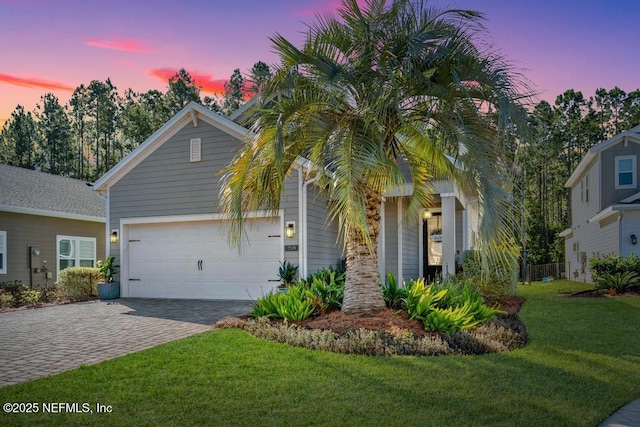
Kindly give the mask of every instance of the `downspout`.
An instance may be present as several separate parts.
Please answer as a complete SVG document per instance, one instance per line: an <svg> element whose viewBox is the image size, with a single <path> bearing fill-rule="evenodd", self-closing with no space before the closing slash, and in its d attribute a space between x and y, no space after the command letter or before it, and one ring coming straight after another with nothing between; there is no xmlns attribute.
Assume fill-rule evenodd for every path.
<svg viewBox="0 0 640 427"><path fill-rule="evenodd" d="M106 195L98 190L94 189L100 198L102 198L105 202L105 257L109 256L110 252L110 225L109 192L110 188L108 186Z"/></svg>
<svg viewBox="0 0 640 427"><path fill-rule="evenodd" d="M619 256L623 256L623 223L622 225L624 214L624 210L620 210L620 215L618 219L618 246L619 244L618 254Z"/></svg>
<svg viewBox="0 0 640 427"><path fill-rule="evenodd" d="M302 263L301 274L305 279L308 274L308 263L307 242L308 238L307 221L308 185L315 182L319 180L320 176L318 173L314 178L304 182L302 186L302 195L303 199L302 203L301 228L301 237Z"/></svg>

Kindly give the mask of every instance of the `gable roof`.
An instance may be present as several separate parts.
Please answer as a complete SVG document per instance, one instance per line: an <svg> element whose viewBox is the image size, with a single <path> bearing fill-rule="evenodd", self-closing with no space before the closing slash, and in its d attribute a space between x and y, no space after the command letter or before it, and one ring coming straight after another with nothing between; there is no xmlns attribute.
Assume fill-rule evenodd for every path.
<svg viewBox="0 0 640 427"><path fill-rule="evenodd" d="M194 126L198 126L198 121L201 120L224 132L241 140L244 140L248 134L247 129L193 101L192 101L128 155L99 179L98 179L94 185L95 190L105 193L108 188L117 182L130 171L155 151L179 131L189 122L193 122Z"/></svg>
<svg viewBox="0 0 640 427"><path fill-rule="evenodd" d="M105 201L93 191L91 185L83 181L33 170L0 164L0 211L30 214L98 222L105 222Z"/></svg>
<svg viewBox="0 0 640 427"><path fill-rule="evenodd" d="M589 166L597 157L599 153L610 147L626 140L640 144L640 125L638 125L629 130L620 133L592 147L583 158L577 167L567 181L564 187L571 188L578 181Z"/></svg>

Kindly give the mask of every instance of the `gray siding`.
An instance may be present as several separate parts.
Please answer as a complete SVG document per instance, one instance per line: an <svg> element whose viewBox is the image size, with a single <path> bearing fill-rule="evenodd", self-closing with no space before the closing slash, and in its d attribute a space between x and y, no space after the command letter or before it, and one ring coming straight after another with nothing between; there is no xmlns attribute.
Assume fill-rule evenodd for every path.
<svg viewBox="0 0 640 427"><path fill-rule="evenodd" d="M640 191L640 179L637 177L640 157L640 145L629 141L626 148L622 141L605 150L601 154L601 166L599 170L602 178L602 188L600 209L603 209L615 203ZM626 156L629 155L636 155L636 188L615 190L615 156Z"/></svg>
<svg viewBox="0 0 640 427"><path fill-rule="evenodd" d="M402 227L402 250L403 278L406 280L411 279L415 279L419 277L419 265L420 261L419 256L419 236L420 228L418 224L407 222L403 220ZM407 209L409 202L409 198L403 198L403 212Z"/></svg>
<svg viewBox="0 0 640 427"><path fill-rule="evenodd" d="M622 220L622 228L620 246L620 254L623 256L627 256L634 254L640 257L640 244L633 245L631 242L631 235L633 234L640 240L640 212L636 211L625 211Z"/></svg>
<svg viewBox="0 0 640 427"><path fill-rule="evenodd" d="M83 221L35 215L30 215L6 212L0 212L0 231L7 231L7 274L0 274L0 282L21 280L25 285L30 283L29 263L30 259L29 246L36 246L40 249L39 267L46 261L47 269L52 273L53 279L46 280L44 273L34 273L33 278L33 285L53 285L57 275L57 259L56 244L58 235L96 238L96 261L104 259L105 255L105 223Z"/></svg>
<svg viewBox="0 0 640 427"><path fill-rule="evenodd" d="M244 143L200 119L196 128L188 119L180 130L110 188L110 228L119 228L121 218L219 213L220 171L229 164ZM298 211L297 170L286 181L281 207L285 210L284 221L298 221ZM201 138L201 162L190 162L190 138ZM298 264L298 252L285 252L285 259ZM119 245L110 245L111 254L120 260ZM299 232L294 239L285 239L285 244L289 245L298 244Z"/></svg>
<svg viewBox="0 0 640 427"><path fill-rule="evenodd" d="M597 253L602 254L619 253L619 227L617 215L610 218L605 221L592 223L585 223L578 227L574 228L573 236L565 241L565 254L568 270L567 277L574 280L574 272L577 270L579 274L578 278L579 282L585 280L590 283L592 280L588 267L590 259ZM586 255L586 264L583 275L582 266L580 260L580 255L583 251ZM574 243L578 245L577 250L574 252Z"/></svg>
<svg viewBox="0 0 640 427"><path fill-rule="evenodd" d="M328 203L328 199L325 193L316 186L312 184L307 187L308 191L307 202L307 251L308 273L312 273L320 268L339 265L340 261L343 256L342 249L342 245L338 240L338 226L335 221L329 222Z"/></svg>
<svg viewBox="0 0 640 427"><path fill-rule="evenodd" d="M397 198L387 198L385 205L385 242L386 246L385 251L385 268L384 272L385 276L391 271L398 280L398 239L397 226L398 222L397 209Z"/></svg>
<svg viewBox="0 0 640 427"><path fill-rule="evenodd" d="M298 201L298 171L294 170L291 175L291 176L286 179L284 185L284 192L281 199L281 207L284 211L284 224L288 221L295 221L296 225L296 235L292 238L287 238L285 234L284 243L286 245L299 245L300 239L299 206ZM296 265L299 265L299 251L285 251L284 256L284 260Z"/></svg>
<svg viewBox="0 0 640 427"><path fill-rule="evenodd" d="M463 228L463 215L466 213L462 210L457 205L455 222L456 238L455 246L456 248L456 255L460 255L463 250L463 234L465 231Z"/></svg>

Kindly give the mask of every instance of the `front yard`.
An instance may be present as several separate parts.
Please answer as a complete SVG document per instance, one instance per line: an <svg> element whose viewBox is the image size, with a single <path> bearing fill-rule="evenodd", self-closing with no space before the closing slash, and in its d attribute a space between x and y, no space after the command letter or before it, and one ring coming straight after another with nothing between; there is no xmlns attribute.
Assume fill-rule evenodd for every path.
<svg viewBox="0 0 640 427"><path fill-rule="evenodd" d="M558 282L519 287L519 293L527 298L520 315L529 329L530 341L525 348L505 353L479 356L413 357L375 357L344 355L308 350L260 340L238 330L216 330L117 359L27 383L0 389L0 402L39 403L39 414L0 414L1 425L243 425L350 425L593 426L622 405L640 396L640 297L592 298L572 298L557 295L563 291L584 289L589 286ZM75 403L81 412L85 402L94 413L43 413L43 402ZM97 403L110 407L110 413L96 413Z"/></svg>

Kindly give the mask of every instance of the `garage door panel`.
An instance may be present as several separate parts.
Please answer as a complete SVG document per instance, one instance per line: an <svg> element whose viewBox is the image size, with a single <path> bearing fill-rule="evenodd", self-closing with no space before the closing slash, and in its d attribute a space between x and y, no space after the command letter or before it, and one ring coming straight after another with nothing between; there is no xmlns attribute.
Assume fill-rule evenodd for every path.
<svg viewBox="0 0 640 427"><path fill-rule="evenodd" d="M253 227L247 229L248 241L240 255L235 248L230 248L227 242L226 231L219 221L206 221L159 224L131 225L129 231L129 297L228 299L249 299L259 297L277 286L276 278L280 260L282 241L279 235L280 226L278 221L264 220L253 221Z"/></svg>

